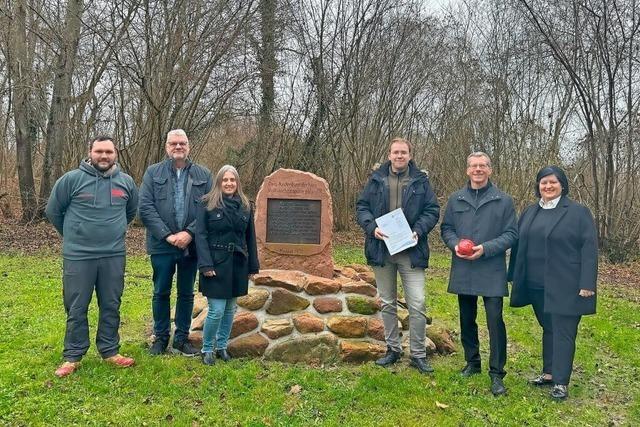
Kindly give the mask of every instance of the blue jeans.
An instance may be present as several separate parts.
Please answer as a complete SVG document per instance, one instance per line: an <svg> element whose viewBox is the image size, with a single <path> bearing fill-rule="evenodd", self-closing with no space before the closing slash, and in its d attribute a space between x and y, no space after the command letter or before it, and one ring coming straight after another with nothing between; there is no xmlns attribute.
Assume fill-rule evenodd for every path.
<svg viewBox="0 0 640 427"><path fill-rule="evenodd" d="M177 270L177 295L175 315L176 329L174 339L176 343L184 342L188 337L191 322L193 307L193 288L197 270L197 258L185 257L180 254L157 254L150 257L153 270L153 276L154 290L152 302L152 307L154 323L154 334L158 340L164 340L168 342L170 335L170 300L173 277Z"/></svg>
<svg viewBox="0 0 640 427"><path fill-rule="evenodd" d="M236 298L224 299L208 298L208 304L209 308L203 331L203 343L202 352L211 352L215 349L219 350L226 349L233 322L234 315L236 311ZM214 337L216 341L214 348Z"/></svg>

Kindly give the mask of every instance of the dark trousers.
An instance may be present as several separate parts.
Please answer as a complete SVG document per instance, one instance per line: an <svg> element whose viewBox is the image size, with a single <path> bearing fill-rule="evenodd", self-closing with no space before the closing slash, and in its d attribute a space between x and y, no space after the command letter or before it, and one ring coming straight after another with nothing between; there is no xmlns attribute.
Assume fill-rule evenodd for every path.
<svg viewBox="0 0 640 427"><path fill-rule="evenodd" d="M153 270L153 276L154 290L152 302L152 307L154 323L154 334L156 339L168 342L170 335L170 300L173 278L177 269L177 294L175 316L176 329L174 339L175 343L184 342L188 337L191 322L194 296L193 290L197 269L197 259L193 257L186 257L180 254L156 254L151 256L151 262Z"/></svg>
<svg viewBox="0 0 640 427"><path fill-rule="evenodd" d="M85 355L90 345L87 312L95 288L99 310L98 326L96 336L96 345L101 357L106 358L119 354L119 343L120 307L124 284L125 256L112 257L88 260L63 260L63 297L64 305L67 316L63 355L64 360L71 362L77 362Z"/></svg>
<svg viewBox="0 0 640 427"><path fill-rule="evenodd" d="M539 324L543 329L542 349L543 361L543 373L551 374L555 384L569 385L575 353L575 344L579 322L582 316L570 316L548 313L544 312L544 289L529 289L533 308Z"/></svg>
<svg viewBox="0 0 640 427"><path fill-rule="evenodd" d="M507 345L506 328L502 317L503 301L503 297L483 297L487 324L489 332L490 355L489 362L490 367L489 372L490 376L504 377L506 373L504 369L506 363ZM481 366L481 360L479 350L478 327L476 322L477 312L477 303L478 297L471 295L458 295L460 315L461 339L467 363L477 366Z"/></svg>

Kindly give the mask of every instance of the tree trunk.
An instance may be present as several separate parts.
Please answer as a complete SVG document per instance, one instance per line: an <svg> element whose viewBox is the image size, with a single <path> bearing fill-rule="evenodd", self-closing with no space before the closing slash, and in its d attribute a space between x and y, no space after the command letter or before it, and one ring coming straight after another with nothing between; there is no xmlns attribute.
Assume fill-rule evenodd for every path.
<svg viewBox="0 0 640 427"><path fill-rule="evenodd" d="M72 94L72 77L74 71L80 35L83 0L70 0L67 5L65 24L60 40L61 44L58 55L54 78L52 99L47 126L46 137L46 144L42 180L40 190L40 200L45 201L47 199L54 183L62 174L62 163L65 147L69 137L69 117L70 101ZM42 216L44 212L44 203L41 203L38 215Z"/></svg>

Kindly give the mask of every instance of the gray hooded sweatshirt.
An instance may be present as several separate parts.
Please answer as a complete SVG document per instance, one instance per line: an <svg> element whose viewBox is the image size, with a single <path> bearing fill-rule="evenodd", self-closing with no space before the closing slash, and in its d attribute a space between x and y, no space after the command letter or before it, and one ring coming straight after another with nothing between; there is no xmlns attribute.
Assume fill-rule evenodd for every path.
<svg viewBox="0 0 640 427"><path fill-rule="evenodd" d="M84 260L125 255L125 236L128 223L135 218L138 201L138 191L134 181L130 176L120 171L118 165L114 165L109 171L103 173L94 168L88 160L83 160L78 169L68 172L58 179L53 188L46 207L46 216L63 237L63 258L71 260Z"/></svg>

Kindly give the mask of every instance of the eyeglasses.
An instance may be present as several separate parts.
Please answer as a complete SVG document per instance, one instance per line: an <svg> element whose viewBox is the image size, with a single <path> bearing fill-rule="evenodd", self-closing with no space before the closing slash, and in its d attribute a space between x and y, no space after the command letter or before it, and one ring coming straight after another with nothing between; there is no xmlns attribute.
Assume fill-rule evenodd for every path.
<svg viewBox="0 0 640 427"><path fill-rule="evenodd" d="M491 167L487 164L470 164L469 166L468 164L468 169L479 169L484 170L489 168Z"/></svg>
<svg viewBox="0 0 640 427"><path fill-rule="evenodd" d="M171 142L167 144L172 147L183 146L187 146L188 144L188 142Z"/></svg>

